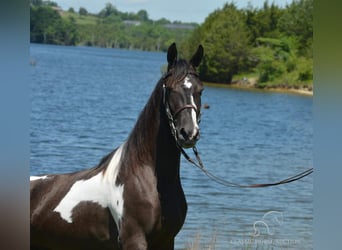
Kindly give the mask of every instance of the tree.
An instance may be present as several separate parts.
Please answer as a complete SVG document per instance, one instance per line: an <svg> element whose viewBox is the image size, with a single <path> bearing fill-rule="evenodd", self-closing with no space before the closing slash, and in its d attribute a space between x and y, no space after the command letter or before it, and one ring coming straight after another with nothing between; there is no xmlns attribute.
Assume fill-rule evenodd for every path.
<svg viewBox="0 0 342 250"><path fill-rule="evenodd" d="M30 38L31 42L40 43L46 43L55 44L59 43L58 39L60 35L57 28L61 25L62 19L57 11L48 6L41 6L39 7L31 7L30 10Z"/></svg>
<svg viewBox="0 0 342 250"><path fill-rule="evenodd" d="M275 38L279 37L280 33L278 29L278 22L284 11L273 3L270 6L267 1L265 1L262 9L257 9L250 4L244 12L246 25L251 34L251 42L255 42L257 38L262 37L270 37Z"/></svg>
<svg viewBox="0 0 342 250"><path fill-rule="evenodd" d="M112 4L108 2L105 7L106 8L102 9L98 15L101 17L107 17L111 15L118 15L119 13L119 12L116 8L116 7L112 5Z"/></svg>
<svg viewBox="0 0 342 250"><path fill-rule="evenodd" d="M63 19L63 23L61 27L61 31L62 37L61 36L62 41L61 42L65 45L76 45L77 39L78 38L76 21L75 18L71 16L67 19Z"/></svg>
<svg viewBox="0 0 342 250"><path fill-rule="evenodd" d="M218 10L214 12L206 19L204 24L198 29L196 29L191 39L191 43L203 44L205 51L204 59L199 69L201 78L205 81L224 83L231 83L233 76L247 67L248 63L248 57L250 52L249 37L242 13L238 10L234 4L226 4L222 10Z"/></svg>
<svg viewBox="0 0 342 250"><path fill-rule="evenodd" d="M300 55L312 57L313 35L313 0L295 0L287 7L284 13L280 19L278 24L279 28L282 32L288 36L295 37L298 41L299 47L298 47Z"/></svg>
<svg viewBox="0 0 342 250"><path fill-rule="evenodd" d="M145 10L140 10L139 12L138 10L137 16L140 21L147 21L149 20L147 11Z"/></svg>
<svg viewBox="0 0 342 250"><path fill-rule="evenodd" d="M79 10L79 14L82 15L88 15L88 11L83 7L80 7Z"/></svg>
<svg viewBox="0 0 342 250"><path fill-rule="evenodd" d="M75 19L71 17L67 19L62 19L61 15L56 10L49 6L41 6L37 7L31 6L30 11L30 41L34 43L60 44L69 45L75 45L77 38L77 32L76 23Z"/></svg>

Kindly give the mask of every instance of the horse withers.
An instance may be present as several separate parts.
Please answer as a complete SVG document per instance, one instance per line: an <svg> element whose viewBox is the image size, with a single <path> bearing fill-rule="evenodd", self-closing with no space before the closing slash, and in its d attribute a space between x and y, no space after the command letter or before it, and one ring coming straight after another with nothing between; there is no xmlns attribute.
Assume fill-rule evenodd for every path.
<svg viewBox="0 0 342 250"><path fill-rule="evenodd" d="M157 84L128 138L123 144L103 158L98 165L93 168L66 174L50 174L43 176L31 176L30 181L30 209L31 249L170 249L174 249L174 238L180 230L186 217L187 205L180 179L180 156L182 148L193 147L199 138L199 125L201 102L201 94L203 86L196 72L203 55L203 49L201 44L190 61L177 59L177 50L176 45L172 43L167 52L168 69Z"/></svg>

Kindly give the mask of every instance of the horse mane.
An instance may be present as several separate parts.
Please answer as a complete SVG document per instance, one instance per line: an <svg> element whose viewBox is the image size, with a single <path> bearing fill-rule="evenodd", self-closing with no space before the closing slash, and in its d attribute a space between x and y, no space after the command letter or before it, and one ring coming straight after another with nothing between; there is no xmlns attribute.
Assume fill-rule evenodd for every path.
<svg viewBox="0 0 342 250"><path fill-rule="evenodd" d="M162 104L163 88L163 79L164 78L160 79L150 97L147 103L141 112L134 127L131 132L128 138L126 145L126 152L128 152L126 155L125 162L136 163L140 165L152 161L150 153L151 149L154 150L156 138L153 138L153 134L155 134L160 122L159 115L159 111Z"/></svg>
<svg viewBox="0 0 342 250"><path fill-rule="evenodd" d="M134 152L133 154L129 153L124 156L126 156L125 163L128 159L130 162L138 161L136 162L142 163L146 162L151 159L147 158L149 157L148 151L150 150L149 144L153 144L155 142L150 142L151 138L149 137L155 128L151 122L159 124L159 117L151 116L157 112L161 103L163 93L162 90L162 86L166 80L162 77L157 84L149 99L147 103L141 112L134 127L131 132L127 140L126 146L126 150L130 152ZM92 170L96 170L103 167L107 167L111 160L116 150L115 149L103 157L99 162Z"/></svg>

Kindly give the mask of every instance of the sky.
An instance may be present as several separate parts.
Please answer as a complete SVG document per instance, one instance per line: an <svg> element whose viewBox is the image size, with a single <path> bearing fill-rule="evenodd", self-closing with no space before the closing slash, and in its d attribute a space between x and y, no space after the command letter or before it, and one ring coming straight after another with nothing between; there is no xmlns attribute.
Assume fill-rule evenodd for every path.
<svg viewBox="0 0 342 250"><path fill-rule="evenodd" d="M223 7L224 3L233 1L221 0L52 0L55 2L64 10L68 10L72 6L76 12L80 7L84 7L89 13L97 13L105 7L106 3L110 3L116 7L120 12L137 12L143 9L147 11L150 19L157 20L163 17L171 21L194 22L199 23L203 23L206 17L215 10ZM238 8L245 8L250 2L253 7L262 7L265 0L234 0L234 2ZM292 0L268 0L269 4L273 2L278 6L283 7L292 2Z"/></svg>

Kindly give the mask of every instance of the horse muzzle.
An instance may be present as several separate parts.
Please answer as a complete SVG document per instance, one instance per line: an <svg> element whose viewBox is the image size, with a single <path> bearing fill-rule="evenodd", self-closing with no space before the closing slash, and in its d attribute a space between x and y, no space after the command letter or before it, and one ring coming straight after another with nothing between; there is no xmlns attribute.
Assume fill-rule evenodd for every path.
<svg viewBox="0 0 342 250"><path fill-rule="evenodd" d="M198 127L191 130L189 129L181 128L178 132L178 141L179 145L183 148L190 148L195 146L197 141L200 139L200 135Z"/></svg>

